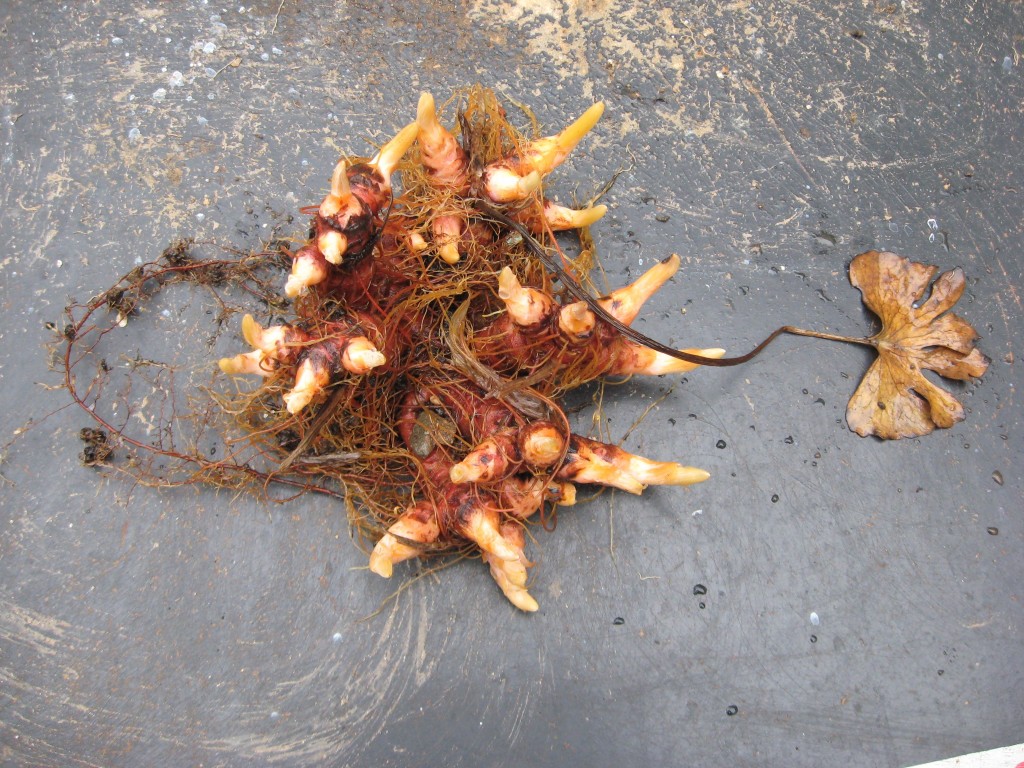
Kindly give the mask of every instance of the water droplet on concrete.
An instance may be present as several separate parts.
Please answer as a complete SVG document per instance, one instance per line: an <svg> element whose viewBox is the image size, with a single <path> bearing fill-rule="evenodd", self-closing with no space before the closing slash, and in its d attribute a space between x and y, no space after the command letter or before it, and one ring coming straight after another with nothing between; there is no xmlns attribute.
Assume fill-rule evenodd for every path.
<svg viewBox="0 0 1024 768"><path fill-rule="evenodd" d="M616 617L613 621L613 625L618 626L624 625L625 621L626 620L622 617Z"/></svg>
<svg viewBox="0 0 1024 768"><path fill-rule="evenodd" d="M735 716L739 710L738 706L733 704L728 706L726 710L727 716Z"/></svg>
<svg viewBox="0 0 1024 768"><path fill-rule="evenodd" d="M716 446L718 449L722 449L726 448L727 444L726 441L720 439L716 442Z"/></svg>
<svg viewBox="0 0 1024 768"><path fill-rule="evenodd" d="M1004 479L1002 474L999 470L995 470L992 474L992 478L998 485L1002 486L1004 483Z"/></svg>
<svg viewBox="0 0 1024 768"><path fill-rule="evenodd" d="M778 502L780 498L778 494L773 494L771 498L771 502L773 503L777 503Z"/></svg>
<svg viewBox="0 0 1024 768"><path fill-rule="evenodd" d="M997 536L999 534L999 530L996 526L991 526L986 529L988 534L993 536Z"/></svg>
<svg viewBox="0 0 1024 768"><path fill-rule="evenodd" d="M698 583L693 588L693 595L698 596L702 596L707 594L707 589L706 585Z"/></svg>
<svg viewBox="0 0 1024 768"><path fill-rule="evenodd" d="M819 626L820 622L819 615L815 612L812 611L809 616L810 623L814 626Z"/></svg>

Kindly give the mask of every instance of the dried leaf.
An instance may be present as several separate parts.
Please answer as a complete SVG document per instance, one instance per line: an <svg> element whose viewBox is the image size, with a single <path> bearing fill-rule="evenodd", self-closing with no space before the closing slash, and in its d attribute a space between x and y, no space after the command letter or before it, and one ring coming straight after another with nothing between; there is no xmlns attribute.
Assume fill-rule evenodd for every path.
<svg viewBox="0 0 1024 768"><path fill-rule="evenodd" d="M862 436L874 434L885 440L926 435L937 427L947 428L964 419L964 409L958 400L926 378L922 370L931 370L946 378L964 380L980 377L986 370L990 361L973 345L979 336L965 320L949 311L962 295L965 285L964 273L959 267L944 273L933 283L928 299L924 298L937 267L914 262L889 252L868 251L856 257L850 265L850 282L861 291L864 303L881 319L882 329L868 341L880 353L849 402L847 417L849 427Z"/></svg>

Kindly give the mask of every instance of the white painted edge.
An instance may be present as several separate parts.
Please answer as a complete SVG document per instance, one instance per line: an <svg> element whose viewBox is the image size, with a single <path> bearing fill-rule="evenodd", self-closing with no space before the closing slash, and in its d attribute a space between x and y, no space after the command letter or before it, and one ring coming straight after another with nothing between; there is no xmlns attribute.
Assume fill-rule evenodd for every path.
<svg viewBox="0 0 1024 768"><path fill-rule="evenodd" d="M969 754L937 761L908 767L909 768L1024 768L1024 744L1019 744L986 751Z"/></svg>

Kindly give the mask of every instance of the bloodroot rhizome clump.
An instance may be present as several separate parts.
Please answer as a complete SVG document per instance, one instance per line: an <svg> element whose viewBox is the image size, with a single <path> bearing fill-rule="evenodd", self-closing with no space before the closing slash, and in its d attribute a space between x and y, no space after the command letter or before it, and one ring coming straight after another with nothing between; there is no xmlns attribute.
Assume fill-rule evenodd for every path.
<svg viewBox="0 0 1024 768"><path fill-rule="evenodd" d="M396 563L426 554L462 549L479 552L506 597L522 611L539 607L527 590L526 527L531 518L549 516L552 506L574 504L577 484L604 485L639 494L650 484L688 485L708 478L704 470L633 455L616 446L573 434L558 399L569 389L600 378L687 371L698 365L644 345L620 333L640 313L643 303L678 270L679 258L671 255L634 282L603 297L578 296L590 266L586 256L569 259L559 248L554 232L584 232L606 212L602 204L576 211L544 197L545 180L598 121L604 106L597 103L561 133L530 141L514 130L491 91L476 87L461 97L456 119L444 125L429 94L422 94L415 119L369 159L343 157L334 168L328 193L312 212L309 241L294 250L284 293L294 301L292 321L265 326L247 314L240 329L250 350L219 361L225 374L257 374L266 382L247 413L253 430L294 434L288 465L326 456L323 469L341 477L356 509L379 533L369 558L372 572L390 578ZM691 357L718 358L723 349L687 349ZM266 422L267 392L279 403L271 425Z"/></svg>

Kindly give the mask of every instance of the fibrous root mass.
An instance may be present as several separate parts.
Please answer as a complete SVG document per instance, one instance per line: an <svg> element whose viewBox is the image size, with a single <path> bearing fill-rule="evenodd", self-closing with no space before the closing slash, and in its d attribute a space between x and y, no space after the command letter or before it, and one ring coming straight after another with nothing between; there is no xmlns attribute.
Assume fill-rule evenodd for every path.
<svg viewBox="0 0 1024 768"><path fill-rule="evenodd" d="M279 421L305 454L341 457L340 480L369 512L378 537L370 555L370 570L389 578L396 563L425 554L463 548L479 552L498 586L516 607L531 612L539 607L527 589L526 524L535 515L548 519L554 506L574 504L577 484L598 484L639 494L649 485L687 485L707 479L704 470L633 455L614 445L573 434L558 400L567 390L598 378L687 371L697 365L649 348L622 334L609 319L629 326L646 300L678 270L679 258L671 255L632 284L602 297L575 301L589 269L587 228L606 212L603 205L573 211L544 197L544 181L600 118L604 106L596 104L558 135L528 141L513 129L492 93L479 87L462 95L455 124L444 127L430 95L421 95L417 117L371 158L342 158L334 170L327 195L312 213L309 241L294 250L285 292L293 300L294 320L265 327L246 314L241 331L251 350L219 361L224 373L262 375L261 408L274 401ZM584 247L574 260L561 253L554 232L577 231ZM554 273L536 257L538 245L563 267ZM709 359L723 356L722 349L686 350Z"/></svg>

